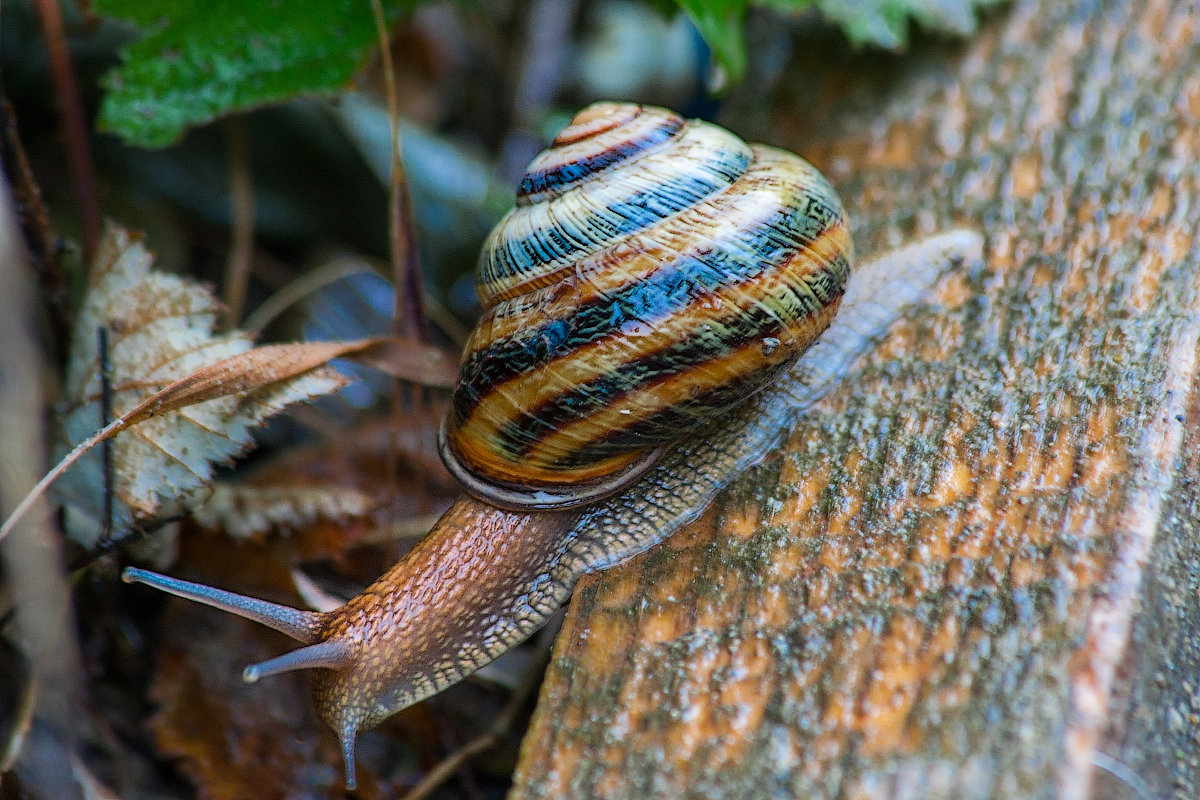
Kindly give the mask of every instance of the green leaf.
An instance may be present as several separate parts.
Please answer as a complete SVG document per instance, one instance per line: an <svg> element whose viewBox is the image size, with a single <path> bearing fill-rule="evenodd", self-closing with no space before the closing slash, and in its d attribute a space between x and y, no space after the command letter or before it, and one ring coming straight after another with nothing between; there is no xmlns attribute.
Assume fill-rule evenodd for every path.
<svg viewBox="0 0 1200 800"><path fill-rule="evenodd" d="M794 14L815 6L829 19L840 26L849 40L856 44L868 44L899 51L907 46L910 20L915 20L929 30L963 36L971 35L976 31L978 10L1007 0L753 0L755 5L769 7L781 12ZM751 0L675 0L692 20L725 71L728 83L735 83L744 76L747 56L743 32L744 13Z"/></svg>
<svg viewBox="0 0 1200 800"><path fill-rule="evenodd" d="M743 27L744 14L749 0L677 0L680 6L692 20L710 48L725 73L725 80L718 82L723 86L739 83L745 73L747 58Z"/></svg>
<svg viewBox="0 0 1200 800"><path fill-rule="evenodd" d="M1006 0L817 0L817 7L832 21L840 25L849 39L856 44L870 44L893 50L900 50L906 47L909 39L910 19L918 21L926 30L960 36L969 36L977 30L977 11L986 7L996 5ZM809 6L809 0L786 1L774 4Z"/></svg>
<svg viewBox="0 0 1200 800"><path fill-rule="evenodd" d="M123 64L104 76L105 94L98 126L141 146L165 146L177 140L188 127L208 122L225 114L290 99L303 94L336 92L345 88L378 38L368 0L95 0L97 12L131 21L145 36L122 51ZM392 19L419 0L384 0L385 13Z"/></svg>

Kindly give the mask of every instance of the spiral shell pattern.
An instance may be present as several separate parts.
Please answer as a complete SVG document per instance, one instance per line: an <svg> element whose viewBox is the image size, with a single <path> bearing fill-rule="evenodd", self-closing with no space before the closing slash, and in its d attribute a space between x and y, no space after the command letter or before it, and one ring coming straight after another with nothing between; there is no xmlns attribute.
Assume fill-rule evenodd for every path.
<svg viewBox="0 0 1200 800"><path fill-rule="evenodd" d="M747 144L722 128L656 108L604 103L584 109L532 163L522 181L515 206L490 235L479 264L478 290L485 312L468 343L442 437L443 459L472 493L506 508L547 508L576 505L616 491L649 466L659 449L752 395L795 358L826 328L841 299L850 266L851 242L841 203L824 177L802 158L773 148Z"/></svg>

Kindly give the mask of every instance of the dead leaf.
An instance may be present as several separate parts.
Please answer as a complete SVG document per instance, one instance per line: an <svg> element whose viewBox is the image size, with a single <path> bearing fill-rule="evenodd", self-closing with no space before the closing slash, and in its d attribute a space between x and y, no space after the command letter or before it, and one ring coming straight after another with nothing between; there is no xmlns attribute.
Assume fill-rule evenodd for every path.
<svg viewBox="0 0 1200 800"><path fill-rule="evenodd" d="M62 428L68 447L123 432L113 440L114 490L113 526L116 531L137 521L170 516L189 509L207 495L215 465L225 463L251 446L250 429L290 404L336 390L344 381L333 369L319 365L349 349L368 347L372 342L277 345L254 349L249 336L240 332L213 335L221 308L207 287L152 269L153 257L133 234L110 224L101 243L91 277L91 284L75 326L64 389L68 401L61 410ZM55 487L68 505L67 525L70 538L87 548L94 545L102 529L103 465L99 449L85 454ZM93 433L101 426L101 369L97 331L107 330L113 422L104 434Z"/></svg>
<svg viewBox="0 0 1200 800"><path fill-rule="evenodd" d="M275 530L290 531L300 529L322 519L342 524L353 518L364 518L377 509L378 503L370 495L356 489L334 486L308 486L298 485L264 486L218 483L207 500L193 511L197 523L204 528L219 529L234 538L249 538Z"/></svg>
<svg viewBox="0 0 1200 800"><path fill-rule="evenodd" d="M458 376L458 359L449 355L440 348L404 338L380 338L361 350L348 355L352 360L385 372L391 376L429 387L449 389L454 387Z"/></svg>
<svg viewBox="0 0 1200 800"><path fill-rule="evenodd" d="M247 333L213 334L221 307L205 287L151 269L153 258L132 234L110 223L99 246L88 293L73 336L65 385L67 400L60 412L63 436L71 449L0 526L0 541L48 486L66 473L56 489L64 501L67 536L91 550L107 528L124 531L136 522L166 518L194 509L211 487L214 465L228 462L252 445L249 429L291 404L333 391L345 383L326 363L335 358L356 356L399 377L434 386L449 386L455 376L451 360L439 350L408 341L390 339L284 344L253 348ZM107 474L106 450L93 451L94 446L127 431L112 447L112 475Z"/></svg>
<svg viewBox="0 0 1200 800"><path fill-rule="evenodd" d="M396 420L389 415L368 417L327 438L290 449L259 461L242 484L288 492L339 487L364 493L373 499L373 511L368 518L353 517L354 526L341 525L339 530L326 530L331 527L318 519L315 524L299 528L291 537L303 559L340 558L347 548L367 544L409 543L428 531L432 522L462 490L443 466L437 453L433 421L445 414L445 397L434 398L428 414L405 414ZM323 546L310 546L314 539Z"/></svg>
<svg viewBox="0 0 1200 800"><path fill-rule="evenodd" d="M291 403L335 390L345 384L343 379L322 366L337 358L357 359L411 382L440 387L448 379L446 357L434 348L407 340L386 338L339 342L298 343L261 346L198 369L155 392L77 445L43 478L0 527L0 541L28 509L29 505L55 480L76 463L89 464L83 457L95 446L153 418L174 412L200 429L179 431L170 422L160 427L158 440L141 428L138 433L197 478L194 488L208 488L211 484L211 462L226 461L250 446L249 428ZM125 520L130 505L140 520L161 517L195 507L195 499L176 483L178 505L169 506L170 513L159 509L157 487L151 485L151 495L122 496L119 472L116 495L124 505L113 508L113 527ZM73 482L65 481L57 489L67 500L68 530L76 542L89 547L99 537L101 520L94 513L80 522L79 511L96 511L89 500L72 499L71 491L78 488L80 469ZM200 473L178 456L188 450L183 446L176 453L163 445L191 436L222 435L222 431L238 433L233 447L224 450L218 441L197 466L205 471ZM240 396L246 401L231 408L209 406L210 420L182 410L201 404ZM72 432L71 420L79 414L79 407L66 412L65 430ZM205 426L204 422L217 422L217 429ZM98 404L98 398L89 397L91 407ZM88 535L71 533L78 527ZM101 461L99 481L104 481ZM413 351L407 355L400 355L405 348ZM95 484L84 484L85 493ZM136 470L135 478L146 470Z"/></svg>

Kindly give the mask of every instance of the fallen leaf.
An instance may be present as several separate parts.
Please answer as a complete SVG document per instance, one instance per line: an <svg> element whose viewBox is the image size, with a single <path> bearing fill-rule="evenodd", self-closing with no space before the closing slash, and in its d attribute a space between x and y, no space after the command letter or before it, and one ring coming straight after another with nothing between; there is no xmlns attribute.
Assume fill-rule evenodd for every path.
<svg viewBox="0 0 1200 800"><path fill-rule="evenodd" d="M433 388L452 389L457 381L459 365L457 357L452 357L440 348L403 338L380 338L361 350L347 355L353 360L387 373L392 376Z"/></svg>
<svg viewBox="0 0 1200 800"><path fill-rule="evenodd" d="M221 530L233 538L248 538L264 534L272 530L291 531L303 528L321 519L343 524L353 518L363 518L375 511L379 504L367 493L354 489L335 486L308 486L298 485L264 486L217 483L207 500L192 512L196 521L201 527Z"/></svg>
<svg viewBox="0 0 1200 800"><path fill-rule="evenodd" d="M222 308L206 287L153 269L153 257L133 234L110 224L98 250L90 286L76 322L65 383L66 403L59 414L67 447L112 435L113 475L113 530L119 530L136 522L180 514L204 499L211 485L214 468L251 447L250 429L290 404L336 390L344 381L332 368L320 365L354 347L364 348L373 343L314 343L253 348L249 336L240 332L212 333ZM87 548L95 544L103 529L104 466L99 448L85 453L55 487L67 503L67 527L70 538ZM104 434L94 433L102 426L99 330L107 331L112 421Z"/></svg>

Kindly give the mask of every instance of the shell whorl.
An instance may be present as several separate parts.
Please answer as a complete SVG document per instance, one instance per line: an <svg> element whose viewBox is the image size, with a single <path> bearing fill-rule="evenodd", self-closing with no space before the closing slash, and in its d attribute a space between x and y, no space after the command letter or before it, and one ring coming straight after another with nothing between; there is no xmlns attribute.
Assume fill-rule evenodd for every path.
<svg viewBox="0 0 1200 800"><path fill-rule="evenodd" d="M467 345L442 440L443 458L471 493L502 506L528 509L575 506L618 490L652 463L658 449L753 394L804 350L828 325L844 291L852 251L841 202L818 170L790 153L745 142L719 127L654 108L606 103L585 108L530 166L520 186L516 206L492 231L479 262L478 290L485 312Z"/></svg>

